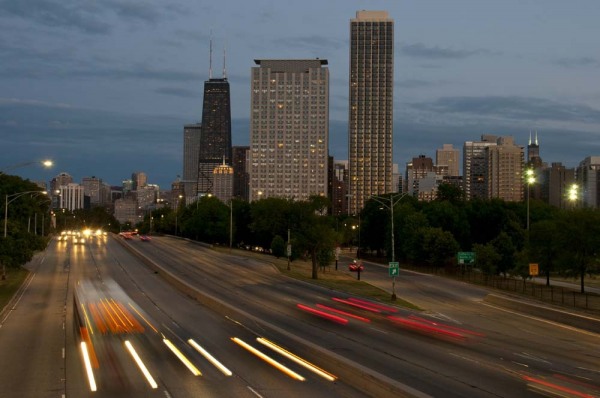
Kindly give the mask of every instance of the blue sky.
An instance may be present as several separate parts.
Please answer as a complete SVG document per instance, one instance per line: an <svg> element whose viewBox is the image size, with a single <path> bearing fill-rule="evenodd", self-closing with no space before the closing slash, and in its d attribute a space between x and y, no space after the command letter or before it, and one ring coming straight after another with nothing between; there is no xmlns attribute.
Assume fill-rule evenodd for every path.
<svg viewBox="0 0 600 398"><path fill-rule="evenodd" d="M146 171L150 181L166 189L182 170L182 126L200 121L203 83L209 76L209 37L213 37L213 77L222 77L224 48L227 74L232 88L233 145L247 145L250 89L249 75L255 59L280 58L326 58L330 65L330 154L343 160L347 155L348 47L349 21L359 9L387 10L395 21L394 161L403 169L406 162L421 154L434 157L436 148L450 142L460 149L465 140L478 140L481 134L512 135L518 144L526 146L530 130L538 132L541 156L546 162L561 162L571 168L588 155L600 156L600 3L596 0L500 0L404 0L400 1L306 0L301 2L226 0L210 3L193 0L160 1L116 0L0 0L0 167L51 157L56 165L51 171L32 166L12 170L25 178L48 180L63 170L77 179L94 175L115 186L136 171Z"/></svg>

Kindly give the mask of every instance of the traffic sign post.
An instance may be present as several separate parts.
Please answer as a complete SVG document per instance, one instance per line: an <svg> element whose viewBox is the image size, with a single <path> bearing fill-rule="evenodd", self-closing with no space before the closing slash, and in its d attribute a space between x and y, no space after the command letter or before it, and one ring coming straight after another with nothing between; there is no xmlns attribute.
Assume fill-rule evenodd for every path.
<svg viewBox="0 0 600 398"><path fill-rule="evenodd" d="M538 276L539 274L539 264L537 263L530 263L529 266L529 275L532 276Z"/></svg>
<svg viewBox="0 0 600 398"><path fill-rule="evenodd" d="M475 253L473 252L458 252L457 257L458 264L474 264L475 260Z"/></svg>
<svg viewBox="0 0 600 398"><path fill-rule="evenodd" d="M395 289L395 280L396 276L399 276L399 263L394 261L393 262L389 262L389 269L388 267L389 274L392 278L392 300L395 300L396 296Z"/></svg>

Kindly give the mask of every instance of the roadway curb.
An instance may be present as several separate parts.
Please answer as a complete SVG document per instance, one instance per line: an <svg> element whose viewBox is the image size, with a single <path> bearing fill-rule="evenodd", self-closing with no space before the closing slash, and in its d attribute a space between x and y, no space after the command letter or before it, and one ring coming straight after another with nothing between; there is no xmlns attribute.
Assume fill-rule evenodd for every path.
<svg viewBox="0 0 600 398"><path fill-rule="evenodd" d="M288 332L263 320L236 308L206 293L200 291L182 279L168 271L145 256L132 246L123 241L118 237L114 237L119 243L175 288L189 296L205 306L219 313L228 318L244 318L261 325L265 328L294 340L297 344L303 347L303 352L319 358L323 367L334 367L338 370L337 375L349 385L371 396L379 398L388 397L392 398L405 397L425 398L430 396L386 376L373 371L357 363Z"/></svg>
<svg viewBox="0 0 600 398"><path fill-rule="evenodd" d="M580 314L566 311L562 309L550 307L551 306L537 304L530 301L513 297L491 293L484 298L485 302L522 313L581 329L600 334L600 318L585 314Z"/></svg>

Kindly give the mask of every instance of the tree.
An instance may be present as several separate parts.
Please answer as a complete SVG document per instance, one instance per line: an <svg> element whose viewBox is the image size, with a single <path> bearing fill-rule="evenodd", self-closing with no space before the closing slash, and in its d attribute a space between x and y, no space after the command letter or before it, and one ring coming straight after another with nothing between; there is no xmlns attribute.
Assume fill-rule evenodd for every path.
<svg viewBox="0 0 600 398"><path fill-rule="evenodd" d="M429 265L436 267L447 265L454 258L459 250L459 246L451 233L440 228L435 228L430 227L421 229L422 242L422 256Z"/></svg>
<svg viewBox="0 0 600 398"><path fill-rule="evenodd" d="M600 270L598 262L598 251L600 247L600 212L592 209L585 208L563 213L559 220L559 224L560 238L562 242L561 269L567 276L576 276L580 278L580 289L581 293L585 293L584 280L586 274L597 274Z"/></svg>
<svg viewBox="0 0 600 398"><path fill-rule="evenodd" d="M502 274L506 277L506 273L514 267L515 259L515 247L511 239L506 232L502 231L498 236L491 241L491 244L494 248L496 252L500 257L497 263L496 268L496 272Z"/></svg>
<svg viewBox="0 0 600 398"><path fill-rule="evenodd" d="M561 252L561 239L556 220L547 219L531 224L529 235L529 253L528 260L539 264L541 272L546 276L546 285L550 286L550 273L556 268L556 260L559 256Z"/></svg>
<svg viewBox="0 0 600 398"><path fill-rule="evenodd" d="M473 251L475 252L476 264L479 269L486 275L497 274L496 264L501 260L501 256L497 252L495 248L492 244L488 243L489 244L475 244L473 247Z"/></svg>
<svg viewBox="0 0 600 398"><path fill-rule="evenodd" d="M276 258L284 257L286 249L286 244L284 240L280 235L276 235L273 239L270 246L271 252Z"/></svg>

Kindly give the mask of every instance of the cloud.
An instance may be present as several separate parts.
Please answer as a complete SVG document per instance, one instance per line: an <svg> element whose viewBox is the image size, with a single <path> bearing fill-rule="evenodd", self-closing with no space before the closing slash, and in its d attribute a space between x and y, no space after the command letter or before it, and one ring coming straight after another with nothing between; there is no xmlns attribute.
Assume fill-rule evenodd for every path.
<svg viewBox="0 0 600 398"><path fill-rule="evenodd" d="M490 54L491 52L485 49L469 50L454 50L445 48L441 48L437 46L433 47L427 47L421 43L416 43L414 44L403 45L400 50L402 54L412 57L430 59L464 59L475 55Z"/></svg>
<svg viewBox="0 0 600 398"><path fill-rule="evenodd" d="M296 49L300 48L314 50L322 50L324 55L322 58L326 58L326 54L332 49L337 50L346 46L346 42L342 40L338 40L323 36L312 35L310 36L287 38L280 38L273 40L273 44L280 46L283 48L291 48Z"/></svg>
<svg viewBox="0 0 600 398"><path fill-rule="evenodd" d="M180 88L170 87L162 87L164 88L159 88L154 91L158 93L162 94L185 98L203 98L199 90L192 90Z"/></svg>
<svg viewBox="0 0 600 398"><path fill-rule="evenodd" d="M0 8L5 14L19 17L26 20L30 20L45 26L62 28L75 29L88 34L107 34L110 30L110 25L88 7L82 6L83 2L75 1L29 0L25 1L17 0L5 0L0 2Z"/></svg>
<svg viewBox="0 0 600 398"><path fill-rule="evenodd" d="M554 63L560 66L568 68L579 67L600 67L600 61L597 59L592 57L582 56L584 57L568 58L560 58L555 60Z"/></svg>
<svg viewBox="0 0 600 398"><path fill-rule="evenodd" d="M410 88L408 89L417 88L428 87L433 85L434 83L427 81L416 79L405 79L407 80L402 80L395 83L395 87L396 86L400 88Z"/></svg>
<svg viewBox="0 0 600 398"><path fill-rule="evenodd" d="M586 105L563 103L545 99L528 97L508 96L488 96L484 97L443 97L431 102L425 102L410 104L415 109L445 114L451 113L504 118L504 119L537 121L546 120L560 122L600 123L600 111Z"/></svg>

